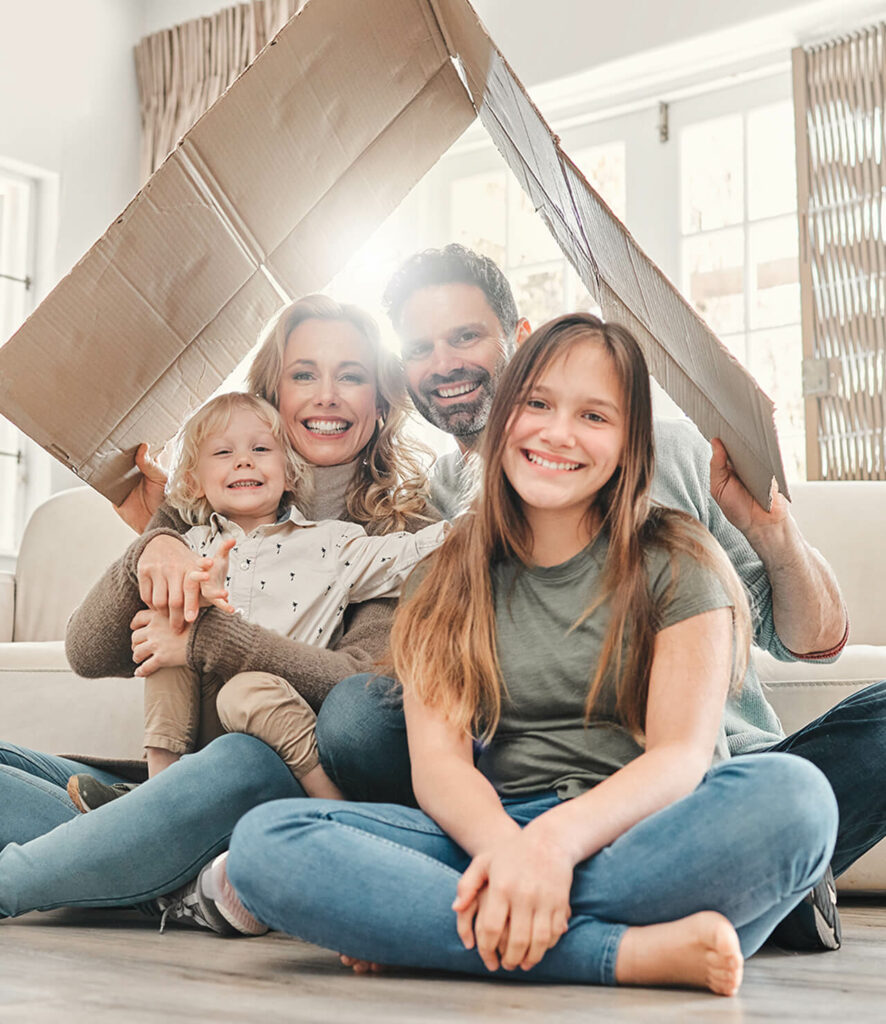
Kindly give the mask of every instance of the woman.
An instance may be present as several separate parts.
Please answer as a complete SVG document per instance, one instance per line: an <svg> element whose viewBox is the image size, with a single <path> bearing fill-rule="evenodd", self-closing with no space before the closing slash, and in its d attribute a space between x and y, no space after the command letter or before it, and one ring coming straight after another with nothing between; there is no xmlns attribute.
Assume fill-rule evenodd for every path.
<svg viewBox="0 0 886 1024"><path fill-rule="evenodd" d="M70 901L114 905L169 891L195 875L200 865L224 848L236 818L260 800L302 794L284 764L262 742L231 734L184 760L123 799L80 818L64 790L69 777L88 770L110 785L125 779L118 771L5 745L0 746L0 846L39 838L40 849L20 848L52 890L36 886L33 907ZM406 417L406 398L395 361L382 349L376 325L365 313L322 296L310 296L285 308L270 327L250 372L250 388L279 407L292 445L315 467L310 514L316 518L346 518L362 524L370 534L415 527L428 521L420 465L402 430ZM340 678L371 666L386 645L391 615L390 601L357 604L338 642L325 649L295 642L214 608L202 609L179 633L164 608L182 618L185 578L201 566L177 535L187 527L164 506L154 517L151 527L101 579L69 622L67 648L74 670L89 676L134 674L131 622L136 621L135 659L142 674L165 665L186 663L201 673L213 672L225 679L253 668L284 677L315 709ZM70 823L56 838L43 835L64 822ZM203 740L214 735L209 722Z"/></svg>
<svg viewBox="0 0 886 1024"><path fill-rule="evenodd" d="M747 602L732 566L704 528L682 513L651 507L652 441L648 372L636 341L625 329L579 313L550 322L526 341L502 377L484 437L484 494L436 553L398 612L392 636L393 665L403 688L414 788L421 808L295 800L263 806L249 813L234 830L226 873L247 911L263 923L332 949L353 960L563 982L693 985L731 996L740 984L743 962L826 869L836 834L836 801L822 773L803 758L770 754L727 759L722 721L727 692L742 680L750 636Z"/></svg>

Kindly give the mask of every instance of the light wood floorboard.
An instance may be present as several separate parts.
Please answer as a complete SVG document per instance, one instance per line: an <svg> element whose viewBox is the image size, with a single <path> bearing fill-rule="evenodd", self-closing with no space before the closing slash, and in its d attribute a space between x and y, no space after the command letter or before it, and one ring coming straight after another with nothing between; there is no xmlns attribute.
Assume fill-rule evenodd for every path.
<svg viewBox="0 0 886 1024"><path fill-rule="evenodd" d="M744 988L735 1000L698 992L531 985L404 973L359 978L340 967L332 954L278 934L249 940L229 940L171 925L161 936L155 923L128 912L59 911L0 922L0 1020L40 1024L78 1022L126 1024L196 1022L333 1022L337 1024L421 1022L583 1022L730 1022L825 1022L839 1024L886 1022L886 906L855 901L841 905L845 946L837 953L793 955L767 948L747 962Z"/></svg>

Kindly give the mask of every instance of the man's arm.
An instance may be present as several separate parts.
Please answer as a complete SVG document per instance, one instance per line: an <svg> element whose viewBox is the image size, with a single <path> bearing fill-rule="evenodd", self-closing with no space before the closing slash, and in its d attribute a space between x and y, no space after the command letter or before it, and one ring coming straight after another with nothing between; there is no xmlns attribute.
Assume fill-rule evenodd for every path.
<svg viewBox="0 0 886 1024"><path fill-rule="evenodd" d="M848 635L848 620L837 582L830 567L820 553L806 542L790 512L789 504L773 484L772 506L768 512L752 497L736 474L721 442L715 438L710 466L710 491L728 520L743 533L761 560L771 584L773 618L776 631L790 652L801 658L830 657L840 652Z"/></svg>
<svg viewBox="0 0 886 1024"><path fill-rule="evenodd" d="M750 502L767 517L728 466L729 480L722 480L721 457L717 458L713 482L711 448L689 420L657 420L655 424L656 466L652 497L666 506L675 507L695 516L708 528L729 557L748 593L754 615L754 643L781 660L834 657L843 646L848 630L845 611L834 576L823 557L806 543L788 510L785 523L776 530L772 521L760 522L757 530L746 520ZM728 518L725 509L749 530L750 537ZM719 505L712 492L719 494L725 508ZM778 509L788 504L778 495Z"/></svg>

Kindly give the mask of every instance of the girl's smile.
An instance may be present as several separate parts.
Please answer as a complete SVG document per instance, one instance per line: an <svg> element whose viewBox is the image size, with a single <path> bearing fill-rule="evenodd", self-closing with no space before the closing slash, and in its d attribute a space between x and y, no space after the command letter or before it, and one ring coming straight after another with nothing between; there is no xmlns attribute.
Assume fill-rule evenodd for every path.
<svg viewBox="0 0 886 1024"><path fill-rule="evenodd" d="M534 537L557 535L561 542L557 547L568 558L591 540L591 521L587 511L620 464L624 444L625 422L623 390L611 358L601 342L591 338L578 343L548 367L520 407L516 409L510 421L502 463L504 472L519 497Z"/></svg>

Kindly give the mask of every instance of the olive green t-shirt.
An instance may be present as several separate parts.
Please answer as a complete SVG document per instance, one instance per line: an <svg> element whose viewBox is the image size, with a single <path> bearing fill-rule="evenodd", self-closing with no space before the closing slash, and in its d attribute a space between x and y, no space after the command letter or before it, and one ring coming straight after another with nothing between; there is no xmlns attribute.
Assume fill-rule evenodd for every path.
<svg viewBox="0 0 886 1024"><path fill-rule="evenodd" d="M608 545L606 538L600 534L594 542L567 562L553 567L527 567L512 561L492 569L497 627L497 651L506 688L500 724L489 745L481 751L477 765L503 798L554 790L561 799L572 798L597 784L643 752L643 747L615 718L615 684L608 678L589 724L584 723L585 700L601 654L610 617L608 601L573 631L571 627L598 594ZM711 609L732 605L716 576L689 556L677 555L676 582L668 593L672 577L670 554L657 547L649 547L645 556L653 604L659 609L659 630ZM712 759L721 760L729 755L722 724Z"/></svg>

